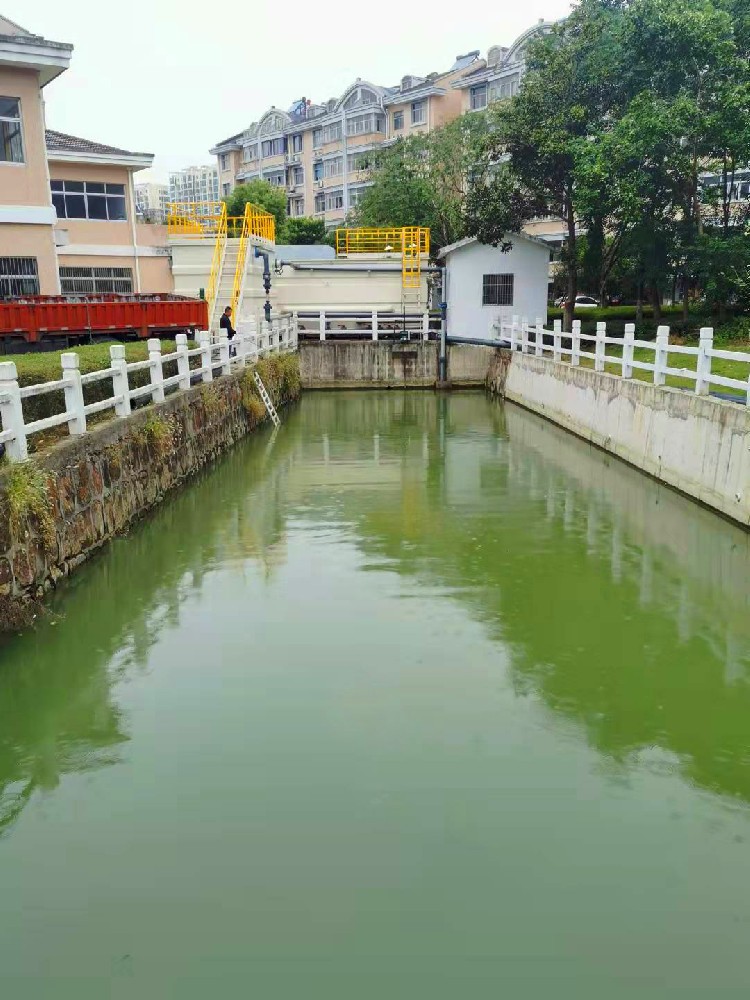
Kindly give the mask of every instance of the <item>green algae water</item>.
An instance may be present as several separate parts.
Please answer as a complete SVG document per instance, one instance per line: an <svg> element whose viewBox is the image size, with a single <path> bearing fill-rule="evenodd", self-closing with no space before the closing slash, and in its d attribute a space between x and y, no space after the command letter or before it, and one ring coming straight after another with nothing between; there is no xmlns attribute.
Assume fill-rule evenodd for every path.
<svg viewBox="0 0 750 1000"><path fill-rule="evenodd" d="M473 394L392 393L308 394L281 425L248 440L83 569L56 595L55 618L0 646L0 994L10 1000L114 998L494 998L748 997L750 989L750 536L528 413Z"/></svg>

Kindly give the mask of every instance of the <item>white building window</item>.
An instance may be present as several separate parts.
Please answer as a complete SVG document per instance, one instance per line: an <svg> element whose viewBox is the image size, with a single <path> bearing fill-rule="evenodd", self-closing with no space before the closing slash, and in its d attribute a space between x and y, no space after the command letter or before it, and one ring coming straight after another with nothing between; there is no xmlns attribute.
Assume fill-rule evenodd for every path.
<svg viewBox="0 0 750 1000"><path fill-rule="evenodd" d="M325 209L328 211L333 211L343 209L344 206L343 191L336 191L325 194Z"/></svg>
<svg viewBox="0 0 750 1000"><path fill-rule="evenodd" d="M343 172L343 158L339 156L328 160L324 161L324 177L329 177L340 176Z"/></svg>
<svg viewBox="0 0 750 1000"><path fill-rule="evenodd" d="M514 294L514 274L483 274L482 305L491 305L512 306Z"/></svg>
<svg viewBox="0 0 750 1000"><path fill-rule="evenodd" d="M231 192L231 182L227 182L222 185L222 192L224 197L228 196Z"/></svg>
<svg viewBox="0 0 750 1000"><path fill-rule="evenodd" d="M380 132L384 132L384 119L382 115L370 114L359 116L347 120L347 135L351 136L365 134Z"/></svg>
<svg viewBox="0 0 750 1000"><path fill-rule="evenodd" d="M127 220L125 190L125 185L98 182L51 180L52 203L56 210L58 218L122 221Z"/></svg>
<svg viewBox="0 0 750 1000"><path fill-rule="evenodd" d="M0 299L8 297L36 295L40 294L37 261L34 257L0 257Z"/></svg>
<svg viewBox="0 0 750 1000"><path fill-rule="evenodd" d="M229 158L228 154L224 153L220 155L220 166L222 171L227 171L229 164Z"/></svg>
<svg viewBox="0 0 750 1000"><path fill-rule="evenodd" d="M426 121L426 101L424 100L411 103L411 124L414 125L424 124Z"/></svg>
<svg viewBox="0 0 750 1000"><path fill-rule="evenodd" d="M297 153L301 153L303 149L303 137L301 133L292 136L292 152Z"/></svg>
<svg viewBox="0 0 750 1000"><path fill-rule="evenodd" d="M488 102L488 89L486 84L470 87L470 106L471 110L477 110L485 108Z"/></svg>
<svg viewBox="0 0 750 1000"><path fill-rule="evenodd" d="M325 211L326 203L326 197L324 193L316 194L314 204L314 209L316 213L320 213Z"/></svg>
<svg viewBox="0 0 750 1000"><path fill-rule="evenodd" d="M17 98L0 97L0 161L7 162L24 163L24 158L21 124L20 102Z"/></svg>
<svg viewBox="0 0 750 1000"><path fill-rule="evenodd" d="M94 295L112 293L117 294L129 294L133 292L132 270L128 268L112 267L59 267L61 293L69 295L74 294Z"/></svg>
<svg viewBox="0 0 750 1000"><path fill-rule="evenodd" d="M404 127L404 111L399 111L393 113L393 127L394 131L401 131Z"/></svg>

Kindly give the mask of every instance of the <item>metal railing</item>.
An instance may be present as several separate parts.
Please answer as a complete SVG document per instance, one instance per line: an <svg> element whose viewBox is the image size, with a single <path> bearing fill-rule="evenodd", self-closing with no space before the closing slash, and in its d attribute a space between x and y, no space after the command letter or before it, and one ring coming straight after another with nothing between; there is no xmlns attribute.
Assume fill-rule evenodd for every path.
<svg viewBox="0 0 750 1000"><path fill-rule="evenodd" d="M353 340L436 340L440 335L441 314L435 311L431 312L423 310L400 312L372 310L300 310L295 313L299 338L324 340L337 338Z"/></svg>
<svg viewBox="0 0 750 1000"><path fill-rule="evenodd" d="M38 433L66 425L71 436L87 434L87 417L112 409L116 417L128 417L135 402L162 402L167 392L188 390L193 385L212 381L215 374L227 374L268 354L297 350L296 318L287 316L268 324L264 320L258 330L253 320L229 342L225 330L212 342L209 332L198 333L198 347L189 348L187 334L177 334L175 351L163 355L161 341L155 338L147 341L149 359L130 363L126 361L124 344L110 346L110 367L81 375L79 354L71 352L61 355L62 376L59 380L20 387L15 362L0 363L0 439L11 462L24 461L28 456L28 438ZM31 422L24 421L23 400L63 391L65 408L60 412ZM102 381L111 381L112 396L86 404L83 387ZM149 383L131 388L129 376L142 371L149 371ZM163 365L167 363L176 363L177 374L165 378ZM191 359L199 359L198 367L191 367Z"/></svg>
<svg viewBox="0 0 750 1000"><path fill-rule="evenodd" d="M531 326L527 319L514 317L512 323L495 324L494 329L513 351L541 356L579 366L582 359L593 362L594 370L604 372L608 366L623 378L632 379L634 371L652 372L653 385L664 386L668 377L693 383L695 394L708 395L712 386L733 390L744 397L750 407L750 369L747 379L740 379L712 372L712 363L714 359L750 365L750 352L732 351L714 347L714 330L708 327L700 329L698 347L669 343L670 328L665 325L658 328L655 342L635 339L635 324L625 324L624 337L607 337L605 322L597 322L596 334L582 334L580 320L574 320L572 333L563 333L561 321L555 320L553 330L545 329L541 319ZM677 367L669 363L672 355L694 358L695 368ZM653 352L653 361L635 357L635 350ZM607 353L607 347L619 348L621 353Z"/></svg>
<svg viewBox="0 0 750 1000"><path fill-rule="evenodd" d="M401 228L374 228L336 229L336 254L341 255L368 253L384 253L391 252L401 254L415 242L420 255L430 255L430 229L425 227L403 227Z"/></svg>
<svg viewBox="0 0 750 1000"><path fill-rule="evenodd" d="M222 203L221 212L215 242L206 294L208 309L209 328L212 324L215 306L218 293L227 240L227 219L226 206Z"/></svg>
<svg viewBox="0 0 750 1000"><path fill-rule="evenodd" d="M216 236L222 224L226 225L229 236L240 237L249 214L250 234L269 243L275 243L275 221L274 216L255 205L247 205L243 216L228 216L225 202L204 201L206 202L187 202L169 203L167 211L168 236L176 238L203 238Z"/></svg>

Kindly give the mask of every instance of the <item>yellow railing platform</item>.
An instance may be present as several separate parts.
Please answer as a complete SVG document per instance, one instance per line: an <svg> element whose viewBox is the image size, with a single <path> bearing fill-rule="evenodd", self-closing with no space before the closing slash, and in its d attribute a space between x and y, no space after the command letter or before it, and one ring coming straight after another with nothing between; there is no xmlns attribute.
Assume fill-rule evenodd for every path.
<svg viewBox="0 0 750 1000"><path fill-rule="evenodd" d="M221 202L203 201L205 202L183 202L169 203L167 207L167 219L168 237L179 238L212 238L217 236L222 228L226 228L226 234L231 238L241 238L245 228L247 209L251 209L248 235L272 244L275 242L275 220L273 215L254 205L247 205L245 215L237 217L228 216L225 203Z"/></svg>
<svg viewBox="0 0 750 1000"><path fill-rule="evenodd" d="M420 289L422 260L423 256L429 256L430 244L430 229L425 227L412 226L397 228L370 228L336 229L336 252L338 256L392 253L402 255L402 288L407 289Z"/></svg>

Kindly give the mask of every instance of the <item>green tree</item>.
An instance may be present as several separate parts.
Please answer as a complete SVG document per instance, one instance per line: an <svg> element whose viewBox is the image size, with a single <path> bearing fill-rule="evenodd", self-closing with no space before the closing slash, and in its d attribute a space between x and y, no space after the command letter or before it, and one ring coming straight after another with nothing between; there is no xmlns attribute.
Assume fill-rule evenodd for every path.
<svg viewBox="0 0 750 1000"><path fill-rule="evenodd" d="M566 329L570 328L578 285L579 258L577 244L579 219L576 168L581 145L600 130L613 102L616 89L616 61L610 50L616 47L611 25L619 15L619 4L601 0L583 0L570 17L547 35L528 46L527 70L520 93L493 112L491 132L485 146L485 168L473 181L466 204L466 223L470 232L483 242L503 246L507 233L521 230L526 223L539 215L562 218L566 236L561 263L567 279Z"/></svg>
<svg viewBox="0 0 750 1000"><path fill-rule="evenodd" d="M463 116L429 133L416 135L397 141L393 146L377 152L367 166L372 185L367 188L351 218L355 225L380 227L416 225L430 227L433 247L437 249L462 238L466 233L464 203L470 174L482 166L481 151L487 128L486 116L480 113Z"/></svg>
<svg viewBox="0 0 750 1000"><path fill-rule="evenodd" d="M260 179L255 179L246 183L238 185L224 200L227 206L227 212L230 217L243 217L246 203L251 203L273 215L275 219L277 232L282 232L287 217L286 213L287 203L286 195L283 189Z"/></svg>
<svg viewBox="0 0 750 1000"><path fill-rule="evenodd" d="M292 245L308 245L325 243L326 233L324 220L311 217L296 217L287 219L281 232L281 240L285 243Z"/></svg>

